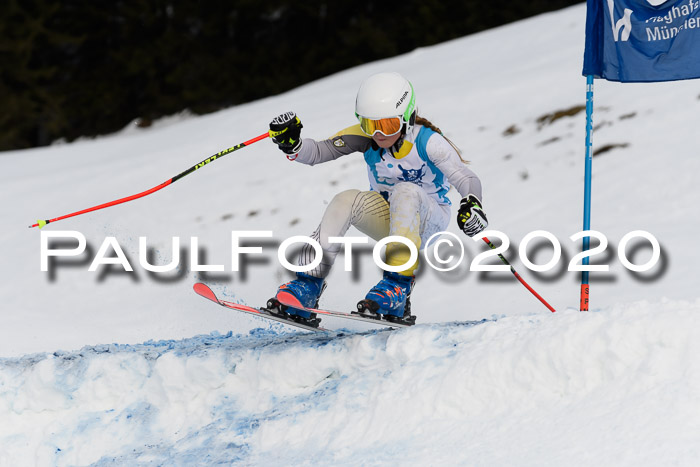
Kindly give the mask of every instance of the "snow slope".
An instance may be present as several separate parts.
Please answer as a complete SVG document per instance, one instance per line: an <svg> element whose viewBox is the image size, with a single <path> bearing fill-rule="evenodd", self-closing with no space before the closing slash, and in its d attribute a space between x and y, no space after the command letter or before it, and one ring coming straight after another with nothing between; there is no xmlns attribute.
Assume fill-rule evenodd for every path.
<svg viewBox="0 0 700 467"><path fill-rule="evenodd" d="M697 363L698 249L695 243L699 135L693 128L700 103L700 85L695 81L636 85L596 82L594 149L612 147L594 158L592 226L611 242L598 262L610 264L610 272L591 274L592 314L578 314L579 276L566 268L581 246L568 237L581 230L583 177L585 78L581 76L585 7L581 5L338 73L281 95L200 117L174 116L146 130L128 128L118 134L39 149L0 154L0 220L0 465L168 464L211 463L376 463L500 465L693 465L700 443ZM263 303L290 274L277 264L276 245L289 236L311 234L331 198L341 190L368 186L361 155L311 168L287 161L268 140L229 155L147 198L48 225L43 231L78 231L86 237L90 252L74 260L61 258L52 272L40 272L40 232L26 225L149 189L209 156L264 132L271 117L293 108L304 122L304 136L321 139L353 123L354 94L363 77L382 70L397 70L413 81L420 110L462 148L484 184L484 205L493 229L506 233L512 244L506 255L525 279L560 311L553 316L508 273L469 272L468 263L449 274L422 269L412 303L420 325L400 332L373 331L372 325L325 319L324 325L344 334L339 338L311 335L224 310L194 295L191 284L204 280L223 297L253 305ZM335 267L321 305L347 310L381 275L365 253L355 275ZM146 236L160 265L172 259L172 237L179 236L185 259L196 236L202 263L223 265L223 273L191 272L186 258L173 273L150 274L139 265L139 237ZM661 262L648 272L635 274L624 268L616 254L623 235L636 229L651 232L662 246ZM521 239L534 230L551 231L562 245L563 257L551 272L531 272L517 256ZM274 236L242 273L231 272L231 235L233 231L274 230ZM114 266L87 271L105 237L114 236L136 270L129 274ZM642 265L652 254L644 242L627 248L629 259ZM551 247L531 244L530 259L544 265L552 255ZM468 261L485 248L464 238ZM459 323L484 319L489 321L472 327Z"/></svg>
<svg viewBox="0 0 700 467"><path fill-rule="evenodd" d="M301 334L282 339L273 331L258 330L249 336L214 335L131 346L106 345L65 352L0 361L0 440L6 447L0 455L1 465L23 465L32 460L41 465L193 465L212 464L275 465L373 465L385 463L396 465L694 465L700 453L700 361L700 302L668 302L658 305L641 302L585 314L570 310L554 315L514 316L472 325L459 322L419 326L413 329L331 335Z"/></svg>

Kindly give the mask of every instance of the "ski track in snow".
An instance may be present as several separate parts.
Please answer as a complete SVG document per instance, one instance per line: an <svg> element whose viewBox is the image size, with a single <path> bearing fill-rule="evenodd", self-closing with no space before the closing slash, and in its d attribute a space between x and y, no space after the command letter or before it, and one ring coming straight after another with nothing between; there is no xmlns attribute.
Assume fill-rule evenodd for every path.
<svg viewBox="0 0 700 467"><path fill-rule="evenodd" d="M577 465L595 465L603 455L610 465L690 465L700 454L700 408L700 301L654 303L641 302L585 314L570 309L554 315L515 316L477 323L440 323L393 331L280 334L280 328L256 329L248 335L216 334L133 345L105 345L86 347L78 351L38 354L0 360L0 465L82 465L303 464L350 465L360 463L507 465L568 465L574 453ZM500 447L517 433L517 443L502 451ZM684 427L680 430L665 431L669 425Z"/></svg>

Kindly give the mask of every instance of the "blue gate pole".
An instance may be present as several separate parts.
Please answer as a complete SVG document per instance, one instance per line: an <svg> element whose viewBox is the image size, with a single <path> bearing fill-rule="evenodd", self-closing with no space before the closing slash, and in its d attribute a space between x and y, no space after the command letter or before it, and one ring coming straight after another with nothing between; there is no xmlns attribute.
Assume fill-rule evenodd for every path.
<svg viewBox="0 0 700 467"><path fill-rule="evenodd" d="M592 151L592 131L593 97L594 79L593 75L587 75L586 80L586 118L585 161L584 200L584 207L583 230L590 231L591 191ZM588 311L589 307L589 271L582 271L580 302L580 311ZM590 247L590 237L587 236L583 238L583 252L588 251ZM581 262L584 267L589 265L589 257L585 256Z"/></svg>

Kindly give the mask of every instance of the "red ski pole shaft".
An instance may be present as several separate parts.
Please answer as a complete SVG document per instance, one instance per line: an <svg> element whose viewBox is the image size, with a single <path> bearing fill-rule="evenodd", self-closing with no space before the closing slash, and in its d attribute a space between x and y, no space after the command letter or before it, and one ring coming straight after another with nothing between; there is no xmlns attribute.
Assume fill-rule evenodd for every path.
<svg viewBox="0 0 700 467"><path fill-rule="evenodd" d="M504 264L508 265L511 271L514 275L521 283L524 286L542 303L552 312L557 311L526 282L517 272L514 268L507 260L503 255L499 253L498 256ZM488 244L490 248L494 249L496 248L493 244L486 236L481 239Z"/></svg>
<svg viewBox="0 0 700 467"><path fill-rule="evenodd" d="M147 196L168 186L198 169L230 153L269 137L269 131L254 138L222 151L211 156L159 185L143 192L75 212L51 219L43 220L39 220L34 224L29 226L29 228L37 227L41 228L47 224L61 220L124 203Z"/></svg>

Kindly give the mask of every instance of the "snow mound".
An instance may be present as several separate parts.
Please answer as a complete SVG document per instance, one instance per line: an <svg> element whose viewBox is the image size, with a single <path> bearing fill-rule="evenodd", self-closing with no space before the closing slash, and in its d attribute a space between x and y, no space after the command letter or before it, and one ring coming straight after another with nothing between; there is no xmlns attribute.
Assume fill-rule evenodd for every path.
<svg viewBox="0 0 700 467"><path fill-rule="evenodd" d="M475 323L441 323L394 331L281 334L273 328L252 330L249 335L213 334L177 341L148 342L140 345L107 345L0 360L0 465L129 465L150 463L161 465L216 464L375 464L564 465L629 465L692 464L700 453L700 302L664 301L655 303L639 302L588 313L566 310L560 313L509 317Z"/></svg>

